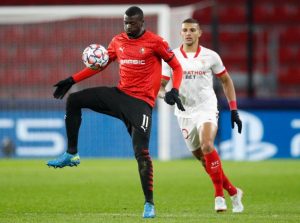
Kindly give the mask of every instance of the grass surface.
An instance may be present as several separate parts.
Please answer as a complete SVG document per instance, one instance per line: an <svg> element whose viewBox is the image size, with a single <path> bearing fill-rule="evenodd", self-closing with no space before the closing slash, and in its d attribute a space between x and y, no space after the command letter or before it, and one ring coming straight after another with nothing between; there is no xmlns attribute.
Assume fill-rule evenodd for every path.
<svg viewBox="0 0 300 223"><path fill-rule="evenodd" d="M245 194L244 198L245 212L238 214L232 214L230 199L226 197L228 209L227 213L217 214L213 211L214 204L213 189L209 178L200 166L195 160L182 160L167 162L154 161L155 202L157 215L156 219L141 219L143 208L143 197L141 189L135 160L91 160L83 159L81 164L78 168L50 169L45 164L45 160L0 160L0 222L11 223L28 222L32 223L37 222L58 222L87 223L100 222L109 223L120 222L125 223L144 222L167 223L172 222L176 223L201 222L238 222L243 223L252 222L300 222L300 161L293 161L281 160L258 162L223 162L224 169L231 181L243 189Z"/></svg>

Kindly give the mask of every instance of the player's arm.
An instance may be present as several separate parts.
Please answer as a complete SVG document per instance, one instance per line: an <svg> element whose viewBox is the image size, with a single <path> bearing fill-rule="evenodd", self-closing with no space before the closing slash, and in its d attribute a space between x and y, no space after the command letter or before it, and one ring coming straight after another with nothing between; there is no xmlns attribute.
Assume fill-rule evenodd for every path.
<svg viewBox="0 0 300 223"><path fill-rule="evenodd" d="M54 98L61 99L62 99L69 90L75 83L80 81L86 78L95 74L96 73L98 73L98 71L89 69L90 68L85 68L79 72L65 79L60 81L53 86L56 87L56 88L53 94Z"/></svg>
<svg viewBox="0 0 300 223"><path fill-rule="evenodd" d="M65 79L60 81L53 86L56 87L56 88L53 94L54 98L61 99L62 99L69 90L74 84L79 82L92 76L98 73L103 70L114 60L115 60L116 56L114 49L114 41L112 41L109 45L108 49L109 59L107 65L96 70L91 69L89 68L85 68L82 70Z"/></svg>
<svg viewBox="0 0 300 223"><path fill-rule="evenodd" d="M92 76L104 70L110 63L116 59L115 46L114 38L109 45L107 49L109 57L109 61L108 62L104 67L100 67L100 68L95 70L88 68L86 68L77 73L73 75L72 76L73 79L75 83L79 82Z"/></svg>
<svg viewBox="0 0 300 223"><path fill-rule="evenodd" d="M158 55L172 68L173 72L173 88L168 92L166 92L164 99L167 104L174 105L176 102L178 109L179 109L183 111L186 111L185 110L179 97L179 92L178 90L180 86L182 79L182 75L183 71L181 66L174 54L170 48L167 42L162 40L158 40L157 45L154 50L155 50Z"/></svg>
<svg viewBox="0 0 300 223"><path fill-rule="evenodd" d="M172 77L173 87L174 88L178 90L180 86L182 79L182 75L183 71L181 66L174 53L170 60L166 61L171 68L172 68L173 73Z"/></svg>
<svg viewBox="0 0 300 223"><path fill-rule="evenodd" d="M166 77L167 76L162 76L161 81L161 83L158 95L159 98L164 98L165 96L166 90L165 88L168 83L170 78Z"/></svg>
<svg viewBox="0 0 300 223"><path fill-rule="evenodd" d="M233 129L234 127L234 123L236 123L238 128L238 132L241 133L242 129L242 121L240 120L237 108L237 104L235 90L233 82L231 78L225 68L220 57L217 53L212 53L214 62L212 68L213 73L219 78L222 84L223 89L229 105L231 112L231 125Z"/></svg>
<svg viewBox="0 0 300 223"><path fill-rule="evenodd" d="M182 75L183 71L181 66L174 54L173 55L170 60L166 61L171 68L172 68L173 72L172 81L173 79L173 88L169 91L165 93L165 95L164 99L167 104L173 105L176 103L179 110L184 111L186 111L185 110L179 97L179 89L182 79Z"/></svg>
<svg viewBox="0 0 300 223"><path fill-rule="evenodd" d="M228 102L231 112L231 124L233 129L234 127L234 123L236 123L238 127L238 132L241 133L242 129L242 123L239 117L238 111L237 110L237 106L236 95L234 85L232 80L227 71L226 70L217 76L219 77L219 78L222 84L223 90Z"/></svg>
<svg viewBox="0 0 300 223"><path fill-rule="evenodd" d="M223 75L219 75L219 80L221 81L224 93L226 97L228 102L229 102L229 106L230 104L233 105L229 108L233 109L237 109L236 103L232 103L232 102L236 102L236 97L234 85L232 80L227 71L226 70L221 74Z"/></svg>
<svg viewBox="0 0 300 223"><path fill-rule="evenodd" d="M163 62L162 65L162 72L161 83L158 95L158 97L163 99L165 96L166 91L166 87L172 75L172 73L171 69L167 63Z"/></svg>
<svg viewBox="0 0 300 223"><path fill-rule="evenodd" d="M85 68L77 73L76 73L69 77L65 79L60 81L53 86L57 88L56 89L53 94L54 98L61 99L62 99L69 90L74 84L79 82L92 76L96 74L105 69L105 67L107 67L108 63L106 66L99 69L95 70L89 68Z"/></svg>

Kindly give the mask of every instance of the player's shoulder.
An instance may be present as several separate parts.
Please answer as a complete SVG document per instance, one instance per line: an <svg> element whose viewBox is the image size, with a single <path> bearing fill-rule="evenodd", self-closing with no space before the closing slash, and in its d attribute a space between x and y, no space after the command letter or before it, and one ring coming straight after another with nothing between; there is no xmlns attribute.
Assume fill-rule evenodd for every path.
<svg viewBox="0 0 300 223"><path fill-rule="evenodd" d="M211 49L205 47L201 45L201 47L200 45L201 49L200 53L203 55L203 54L208 55L217 55L219 54L215 51Z"/></svg>
<svg viewBox="0 0 300 223"><path fill-rule="evenodd" d="M168 43L163 37L159 36L159 35L147 30L145 33L145 37L150 41L156 42L159 43Z"/></svg>
<svg viewBox="0 0 300 223"><path fill-rule="evenodd" d="M181 52L180 47L178 47L171 50L173 51L173 52L176 56L181 55Z"/></svg>
<svg viewBox="0 0 300 223"><path fill-rule="evenodd" d="M213 50L208 48L201 45L200 44L201 49L201 53L206 54L216 54L217 52Z"/></svg>
<svg viewBox="0 0 300 223"><path fill-rule="evenodd" d="M146 29L145 35L147 38L162 39L164 39L162 37L155 33L151 31L147 30Z"/></svg>

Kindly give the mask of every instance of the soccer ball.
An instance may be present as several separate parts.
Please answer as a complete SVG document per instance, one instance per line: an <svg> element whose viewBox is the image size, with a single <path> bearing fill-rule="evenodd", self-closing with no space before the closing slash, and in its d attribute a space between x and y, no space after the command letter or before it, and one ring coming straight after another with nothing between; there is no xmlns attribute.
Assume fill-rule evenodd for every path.
<svg viewBox="0 0 300 223"><path fill-rule="evenodd" d="M89 68L96 70L100 68L105 66L108 63L109 59L108 50L107 52L106 48L99 44L92 44L90 45L84 49L82 56L82 59L85 65Z"/></svg>

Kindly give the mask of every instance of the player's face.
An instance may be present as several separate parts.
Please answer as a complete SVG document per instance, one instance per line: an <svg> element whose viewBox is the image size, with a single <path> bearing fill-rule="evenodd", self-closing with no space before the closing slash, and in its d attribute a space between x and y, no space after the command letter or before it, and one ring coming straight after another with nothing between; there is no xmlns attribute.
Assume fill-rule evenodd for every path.
<svg viewBox="0 0 300 223"><path fill-rule="evenodd" d="M198 45L199 37L200 37L202 32L201 32L200 28L197 23L183 23L182 25L181 34L183 41L183 43L189 46L196 44Z"/></svg>
<svg viewBox="0 0 300 223"><path fill-rule="evenodd" d="M144 30L143 25L144 21L138 15L130 16L124 15L124 29L129 38L136 38L140 36L143 32Z"/></svg>

